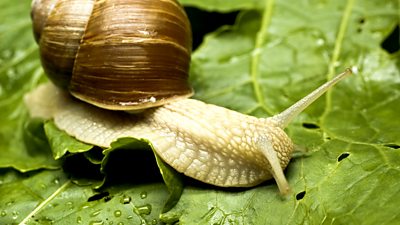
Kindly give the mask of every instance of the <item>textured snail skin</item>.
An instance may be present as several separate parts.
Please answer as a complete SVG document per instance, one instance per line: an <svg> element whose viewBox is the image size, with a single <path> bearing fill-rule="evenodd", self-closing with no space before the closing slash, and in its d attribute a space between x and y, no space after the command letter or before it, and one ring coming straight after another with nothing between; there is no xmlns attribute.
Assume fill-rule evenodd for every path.
<svg viewBox="0 0 400 225"><path fill-rule="evenodd" d="M154 149L163 160L180 172L201 181L218 186L229 187L245 187L254 186L273 177L277 183L279 189L282 194L288 194L290 189L282 170L289 162L293 148L292 142L283 130L295 116L301 112L330 88L344 78L352 73L351 69L347 69L306 96L282 112L270 118L257 118L239 113L225 108L190 99L184 99L170 103L160 107L149 109L139 114L129 114L124 112L105 110L85 103L73 98L66 92L49 83L42 85L25 96L25 101L31 116L46 119L53 119L58 128L66 132L80 141L103 147L109 147L111 142L123 137L133 137L150 141Z"/></svg>
<svg viewBox="0 0 400 225"><path fill-rule="evenodd" d="M126 137L144 138L150 141L153 147L160 157L178 171L203 182L218 186L231 187L243 187L254 186L272 177L270 164L260 148L259 143L265 141L272 146L277 155L281 168L285 168L289 162L293 146L291 141L285 133L270 120L249 116L221 107L204 103L198 100L188 99L178 101L147 111L141 114L129 114L122 112L104 110L75 100L52 85L48 84L39 88L25 98L32 117L52 118L58 127L81 141L104 147L109 147L111 143L119 138Z"/></svg>

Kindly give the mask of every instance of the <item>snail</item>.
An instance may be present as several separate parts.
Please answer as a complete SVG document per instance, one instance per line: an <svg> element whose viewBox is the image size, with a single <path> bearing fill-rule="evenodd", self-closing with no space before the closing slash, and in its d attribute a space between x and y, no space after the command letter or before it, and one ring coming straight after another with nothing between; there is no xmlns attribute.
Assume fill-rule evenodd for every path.
<svg viewBox="0 0 400 225"><path fill-rule="evenodd" d="M284 131L289 122L331 87L348 75L352 73L351 68L346 70L279 114L266 118L257 118L228 109L189 98L193 92L187 80L191 48L191 33L188 19L183 9L175 0L117 0L113 1L97 0L36 0L33 4L32 16L35 37L39 44L42 64L46 73L52 82L40 86L25 96L25 101L31 116L54 120L57 127L80 141L107 148L113 141L123 137L132 137L148 140L157 154L167 163L180 172L190 177L212 185L224 187L250 187L255 186L269 179L274 178L282 195L289 193L290 188L283 172L289 162L294 147L291 140ZM133 115L122 111L143 110ZM114 13L120 17L110 16ZM144 87L140 86L143 81Z"/></svg>

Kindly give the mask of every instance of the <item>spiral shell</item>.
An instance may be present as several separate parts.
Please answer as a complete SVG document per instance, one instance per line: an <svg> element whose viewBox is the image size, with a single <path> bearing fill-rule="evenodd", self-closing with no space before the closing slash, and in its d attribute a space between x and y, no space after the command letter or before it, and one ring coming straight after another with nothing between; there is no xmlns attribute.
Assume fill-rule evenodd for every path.
<svg viewBox="0 0 400 225"><path fill-rule="evenodd" d="M32 18L35 38L39 44L41 61L44 69L50 80L58 86L68 90L74 96L82 100L105 109L120 110L134 110L157 106L181 98L186 98L192 95L193 91L188 82L188 72L190 60L192 38L190 24L188 19L182 7L174 0L35 0L32 5Z"/></svg>

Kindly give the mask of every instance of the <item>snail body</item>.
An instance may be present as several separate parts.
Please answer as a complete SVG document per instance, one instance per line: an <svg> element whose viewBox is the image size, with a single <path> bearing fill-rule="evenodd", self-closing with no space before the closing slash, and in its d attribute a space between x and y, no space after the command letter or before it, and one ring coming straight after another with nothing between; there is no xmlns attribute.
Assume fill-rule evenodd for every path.
<svg viewBox="0 0 400 225"><path fill-rule="evenodd" d="M336 83L351 73L350 69L329 81L278 115L268 118L258 118L246 115L221 107L188 98L193 93L187 81L187 73L189 65L191 36L187 18L182 8L173 0L117 0L113 1L85 0L85 4L78 0L36 0L33 4L34 35L40 46L42 63L46 73L56 86L49 83L41 86L27 95L25 101L32 117L37 117L54 120L57 127L80 141L103 147L109 147L111 143L119 138L132 137L148 140L161 158L178 171L203 182L224 187L247 187L254 186L273 177L277 182L280 192L284 194L289 192L289 186L284 175L283 170L289 162L293 148L293 143L283 130L292 119ZM98 15L103 11L111 12L115 8L119 9L130 23L137 23L143 13L157 14L148 16L152 21L160 18L159 12L170 17L165 22L144 22L147 24L157 24L161 26L160 31L155 26L150 29L154 34L149 37L126 35L125 30L131 30L130 24L125 21L104 25L111 17ZM74 23L69 29L75 31L70 41L67 37L57 37L65 31L60 31L61 15L74 16L73 9L65 13L60 10L71 7L75 4L84 4L89 10L81 17L88 18L84 29ZM131 110L147 109L140 113L129 114L115 110ZM69 48L56 52L62 45L79 47ZM120 27L122 31L107 31L111 27ZM93 53L89 52L90 46L95 49ZM172 30L163 26L172 25ZM164 8L173 11L167 13ZM116 50L116 55L109 56ZM44 2L51 6L43 6ZM145 31L143 27L138 30Z"/></svg>

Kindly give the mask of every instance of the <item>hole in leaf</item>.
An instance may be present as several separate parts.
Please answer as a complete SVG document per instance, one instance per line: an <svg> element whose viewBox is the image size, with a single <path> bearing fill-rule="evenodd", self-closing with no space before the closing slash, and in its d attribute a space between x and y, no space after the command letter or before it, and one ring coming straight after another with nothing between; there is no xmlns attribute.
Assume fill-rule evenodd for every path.
<svg viewBox="0 0 400 225"><path fill-rule="evenodd" d="M338 157L337 161L338 159L338 163L339 162L346 158L351 154L348 153L343 153Z"/></svg>
<svg viewBox="0 0 400 225"><path fill-rule="evenodd" d="M381 47L385 49L386 51L390 53L394 53L400 50L400 45L399 41L400 37L400 30L399 25L397 25L387 38L382 42Z"/></svg>
<svg viewBox="0 0 400 225"><path fill-rule="evenodd" d="M105 198L109 196L109 193L107 192L101 192L103 193L99 193L94 195L90 197L89 197L87 201L89 202L99 200Z"/></svg>
<svg viewBox="0 0 400 225"><path fill-rule="evenodd" d="M237 11L226 13L211 12L202 10L192 7L185 7L185 10L189 18L191 24L193 36L193 49L196 49L202 42L205 35L217 29L222 26L226 25L230 25L234 24L237 16L239 12Z"/></svg>
<svg viewBox="0 0 400 225"><path fill-rule="evenodd" d="M399 149L400 147L399 145L395 144L385 144L384 146L395 149Z"/></svg>
<svg viewBox="0 0 400 225"><path fill-rule="evenodd" d="M317 124L313 123L307 123L305 122L301 125L304 127L308 129L319 129L320 128Z"/></svg>
<svg viewBox="0 0 400 225"><path fill-rule="evenodd" d="M107 202L111 200L112 198L112 196L107 196L105 197L104 198L104 202Z"/></svg>
<svg viewBox="0 0 400 225"><path fill-rule="evenodd" d="M306 191L301 191L303 192L298 192L300 193L296 194L296 200L300 200L303 199L306 193Z"/></svg>

